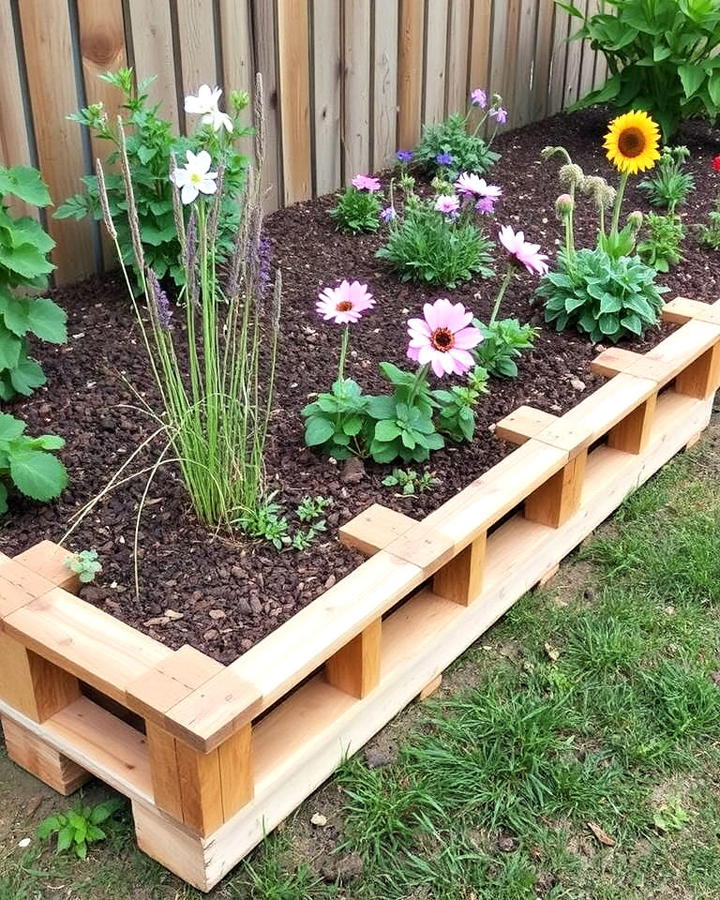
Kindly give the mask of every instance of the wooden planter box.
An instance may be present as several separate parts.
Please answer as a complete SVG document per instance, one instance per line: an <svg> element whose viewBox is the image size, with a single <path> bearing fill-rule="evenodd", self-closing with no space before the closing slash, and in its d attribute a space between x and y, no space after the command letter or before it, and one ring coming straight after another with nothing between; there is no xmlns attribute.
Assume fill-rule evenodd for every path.
<svg viewBox="0 0 720 900"><path fill-rule="evenodd" d="M524 406L498 424L496 434L520 447L421 522L376 505L341 529L341 539L372 557L228 667L187 646L175 652L74 596L78 583L63 565L66 552L47 541L0 563L0 711L9 757L58 791L69 794L93 774L131 799L139 847L195 887L207 891L353 753L398 713L528 590L540 582L637 487L705 429L720 380L720 303L711 306L679 298L665 307L664 320L684 324L645 356L616 348L603 351L591 367L611 380L560 418Z"/></svg>

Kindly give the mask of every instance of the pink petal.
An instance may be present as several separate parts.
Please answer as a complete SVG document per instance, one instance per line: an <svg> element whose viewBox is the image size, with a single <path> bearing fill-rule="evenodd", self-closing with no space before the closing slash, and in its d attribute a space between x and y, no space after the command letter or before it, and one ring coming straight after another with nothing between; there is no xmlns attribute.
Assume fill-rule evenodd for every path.
<svg viewBox="0 0 720 900"><path fill-rule="evenodd" d="M455 348L462 350L469 350L481 343L483 339L481 332L476 327L468 327L456 332L454 336L455 340Z"/></svg>

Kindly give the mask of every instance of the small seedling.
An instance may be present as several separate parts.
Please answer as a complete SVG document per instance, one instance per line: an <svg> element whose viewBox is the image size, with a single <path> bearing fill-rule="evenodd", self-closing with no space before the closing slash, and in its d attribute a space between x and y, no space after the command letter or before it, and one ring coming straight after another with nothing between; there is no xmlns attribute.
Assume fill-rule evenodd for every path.
<svg viewBox="0 0 720 900"><path fill-rule="evenodd" d="M291 545L293 549L300 551L307 550L318 536L321 533L326 531L326 524L325 520L319 520L311 525L306 531L299 530L294 534Z"/></svg>
<svg viewBox="0 0 720 900"><path fill-rule="evenodd" d="M261 538L271 543L279 550L291 544L291 539L288 533L289 524L281 505L272 501L276 494L272 494L258 508L243 515L239 518L239 525L248 536L254 538Z"/></svg>
<svg viewBox="0 0 720 900"><path fill-rule="evenodd" d="M405 470L397 468L393 470L392 474L383 479L382 484L387 487L396 487L401 489L402 495L408 496L412 496L423 493L429 490L441 482L432 473L427 471L420 473L413 469L409 469Z"/></svg>
<svg viewBox="0 0 720 900"><path fill-rule="evenodd" d="M69 852L74 853L79 859L86 859L89 845L104 840L107 836L105 831L99 826L108 820L117 812L124 807L124 801L117 799L111 799L93 807L79 804L65 814L56 814L45 819L36 830L39 838L45 840L57 835L57 853Z"/></svg>
<svg viewBox="0 0 720 900"><path fill-rule="evenodd" d="M670 800L657 811L654 816L653 823L655 828L662 833L681 830L689 820L689 816L687 812L681 805L679 800L677 798Z"/></svg>
<svg viewBox="0 0 720 900"><path fill-rule="evenodd" d="M319 495L311 498L307 496L302 500L297 509L297 516L300 521L305 522L309 522L321 518L324 513L332 504L332 500Z"/></svg>
<svg viewBox="0 0 720 900"><path fill-rule="evenodd" d="M102 570L102 565L99 561L97 551L93 549L91 550L84 550L67 557L64 564L66 568L77 574L81 583L86 584L92 582L95 578Z"/></svg>

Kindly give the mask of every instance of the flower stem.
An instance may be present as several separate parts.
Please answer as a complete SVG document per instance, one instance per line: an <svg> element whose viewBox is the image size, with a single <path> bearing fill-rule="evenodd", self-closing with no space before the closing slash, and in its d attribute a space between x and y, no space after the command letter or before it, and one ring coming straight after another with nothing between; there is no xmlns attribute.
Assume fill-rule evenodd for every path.
<svg viewBox="0 0 720 900"><path fill-rule="evenodd" d="M513 275L513 271L512 264L509 264L505 275L501 284L492 312L488 325L492 325L495 321L500 309L501 304Z"/></svg>
<svg viewBox="0 0 720 900"><path fill-rule="evenodd" d="M344 373L349 344L349 325L346 325L343 331L341 343L341 348L340 352L339 365L338 380L344 381Z"/></svg>
<svg viewBox="0 0 720 900"><path fill-rule="evenodd" d="M415 381L413 384L408 397L408 407L412 408L415 398L422 383L426 381L429 368L429 364L425 364L418 369L416 374Z"/></svg>
<svg viewBox="0 0 720 900"><path fill-rule="evenodd" d="M611 236L616 236L618 232L618 226L622 204L629 176L629 172L623 172L621 176L617 192L612 220L611 231Z"/></svg>

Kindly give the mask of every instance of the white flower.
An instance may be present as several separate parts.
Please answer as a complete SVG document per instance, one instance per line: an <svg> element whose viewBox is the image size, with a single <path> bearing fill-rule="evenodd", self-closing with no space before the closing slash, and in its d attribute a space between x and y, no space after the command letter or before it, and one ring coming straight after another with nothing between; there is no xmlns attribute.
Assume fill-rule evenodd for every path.
<svg viewBox="0 0 720 900"><path fill-rule="evenodd" d="M170 177L177 187L181 189L181 199L184 204L188 204L194 201L199 193L212 194L216 192L217 188L216 180L218 173L209 171L212 162L210 154L203 149L197 154L187 150L187 166L176 168Z"/></svg>
<svg viewBox="0 0 720 900"><path fill-rule="evenodd" d="M219 99L222 93L220 88L211 89L209 85L205 84L200 86L197 96L191 95L186 96L184 108L187 113L201 116L201 123L211 125L214 131L219 131L223 126L229 133L234 129L230 116L219 109Z"/></svg>

